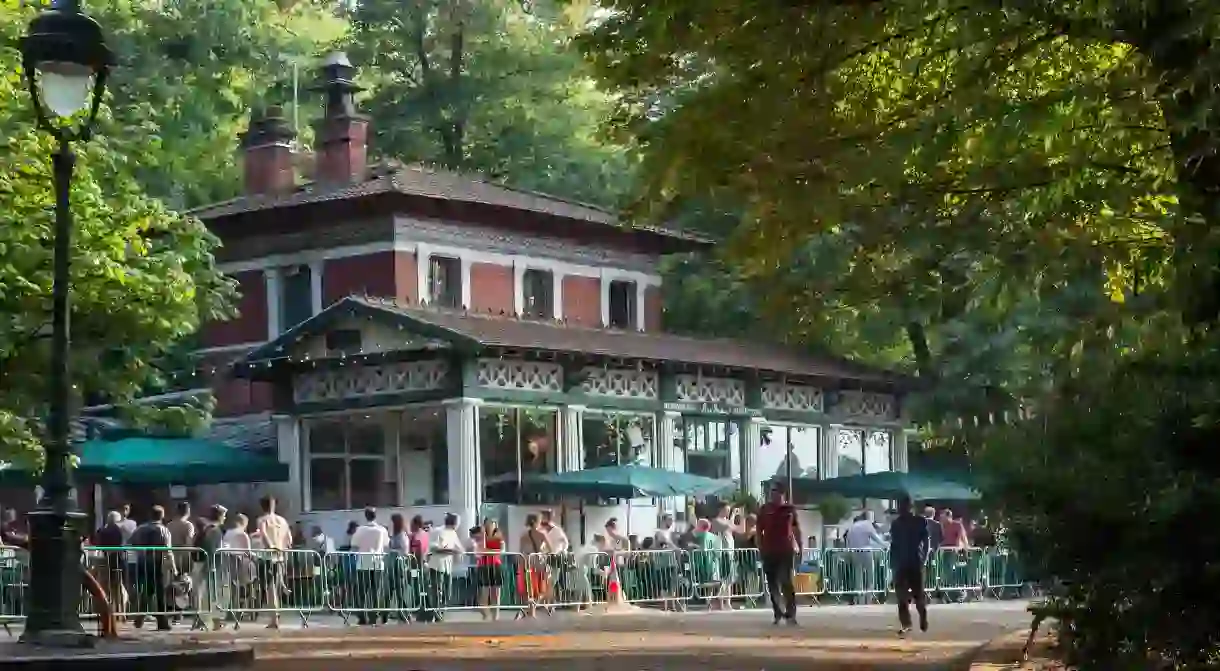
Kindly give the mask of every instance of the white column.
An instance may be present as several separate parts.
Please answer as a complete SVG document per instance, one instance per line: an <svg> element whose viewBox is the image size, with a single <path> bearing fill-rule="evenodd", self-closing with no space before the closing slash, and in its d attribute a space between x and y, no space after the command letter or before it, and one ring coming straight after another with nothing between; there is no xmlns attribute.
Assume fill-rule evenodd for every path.
<svg viewBox="0 0 1220 671"><path fill-rule="evenodd" d="M684 455L678 441L676 425L681 413L673 411L664 411L656 414L657 428L657 451L658 467L677 472L685 472L685 464ZM667 497L660 500L662 511L671 513L685 510L685 503L682 497Z"/></svg>
<svg viewBox="0 0 1220 671"><path fill-rule="evenodd" d="M758 453L761 448L762 429L764 424L762 419L753 417L741 422L742 432L742 458L741 465L742 489L760 501L763 495L762 484L759 478L757 463L758 459Z"/></svg>
<svg viewBox="0 0 1220 671"><path fill-rule="evenodd" d="M527 268L524 263L518 260L514 259L513 264L513 288L514 314L521 315L524 313L524 278Z"/></svg>
<svg viewBox="0 0 1220 671"><path fill-rule="evenodd" d="M644 327L644 315L648 310L644 310L644 290L648 288L644 286L644 278L639 278L636 282L636 331L643 331Z"/></svg>
<svg viewBox="0 0 1220 671"><path fill-rule="evenodd" d="M908 441L908 435L907 430L899 428L891 431L891 471L907 472L909 468Z"/></svg>
<svg viewBox="0 0 1220 671"><path fill-rule="evenodd" d="M478 510L481 497L481 480L478 438L478 410L481 400L473 398L461 398L446 402L448 466L449 508L459 516L459 530L467 529L478 521Z"/></svg>
<svg viewBox="0 0 1220 671"><path fill-rule="evenodd" d="M832 424L823 427L821 433L821 448L819 457L819 474L822 479L829 479L838 477L839 456L838 451L838 432L843 429L842 425Z"/></svg>
<svg viewBox="0 0 1220 671"><path fill-rule="evenodd" d="M302 453L300 421L296 417L288 415L276 415L271 418L276 430L278 460L288 466L289 477L287 487L282 491L277 508L282 515L289 517L309 509L309 501L302 470Z"/></svg>
<svg viewBox="0 0 1220 671"><path fill-rule="evenodd" d="M324 308L323 284L324 264L324 260L319 260L309 263L311 285L310 289L311 293L311 316L319 314Z"/></svg>
<svg viewBox="0 0 1220 671"><path fill-rule="evenodd" d="M600 277L600 313L601 323L603 327L608 326L610 322L610 279L603 271Z"/></svg>
<svg viewBox="0 0 1220 671"><path fill-rule="evenodd" d="M430 266L430 251L425 245L417 245L416 250L417 295L419 303L431 302L429 278Z"/></svg>
<svg viewBox="0 0 1220 671"><path fill-rule="evenodd" d="M469 258L464 256L460 259L461 279L461 298L463 308L470 309L472 304L471 297L471 271L472 263Z"/></svg>
<svg viewBox="0 0 1220 671"><path fill-rule="evenodd" d="M265 279L267 310L267 322L268 340L275 339L281 333L280 315L281 279L281 273L279 268L269 268L264 271Z"/></svg>
<svg viewBox="0 0 1220 671"><path fill-rule="evenodd" d="M553 318L557 321L563 320L563 275L558 270L552 270L552 279L553 287L552 291L553 305Z"/></svg>
<svg viewBox="0 0 1220 671"><path fill-rule="evenodd" d="M584 466L583 423L583 417L586 407L578 405L568 405L562 409L562 439L559 468L559 472L569 472L582 470Z"/></svg>

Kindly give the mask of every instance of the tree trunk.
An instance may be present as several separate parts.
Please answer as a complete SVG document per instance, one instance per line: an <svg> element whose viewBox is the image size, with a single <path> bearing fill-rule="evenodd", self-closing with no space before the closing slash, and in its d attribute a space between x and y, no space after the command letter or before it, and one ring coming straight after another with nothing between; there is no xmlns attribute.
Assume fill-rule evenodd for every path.
<svg viewBox="0 0 1220 671"><path fill-rule="evenodd" d="M1170 137L1184 222L1175 234L1175 266L1180 278L1177 283L1184 305L1184 318L1192 325L1211 325L1220 321L1220 97L1216 92L1220 82L1201 60L1206 58L1210 45L1200 39L1190 38L1166 39L1166 35L1175 35L1186 18L1161 17L1149 22L1145 36L1138 45L1162 74L1160 100L1163 118Z"/></svg>
<svg viewBox="0 0 1220 671"><path fill-rule="evenodd" d="M446 149L448 153L447 159L453 168L460 169L464 163L465 155L464 134L468 113L468 107L465 97L464 67L465 63L464 39L465 21L464 0L454 0L450 18L452 26L450 37L448 78L453 101Z"/></svg>

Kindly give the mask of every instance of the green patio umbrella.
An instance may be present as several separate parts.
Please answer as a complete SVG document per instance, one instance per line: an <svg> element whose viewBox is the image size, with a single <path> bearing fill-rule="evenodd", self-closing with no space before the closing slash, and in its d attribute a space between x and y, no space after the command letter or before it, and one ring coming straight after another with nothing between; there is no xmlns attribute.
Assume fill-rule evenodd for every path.
<svg viewBox="0 0 1220 671"><path fill-rule="evenodd" d="M792 478L793 493L811 497L834 495L852 498L896 499L905 496L917 501L966 501L980 498L979 493L970 487L954 480L927 474L888 471L868 474L847 476L822 480L807 478Z"/></svg>
<svg viewBox="0 0 1220 671"><path fill-rule="evenodd" d="M273 455L257 451L235 448L220 442L201 439L183 438L130 437L117 440L93 440L85 442L80 449L79 475L87 478L135 484L157 485L166 484L195 485L234 482L282 482L288 479L288 467Z"/></svg>
<svg viewBox="0 0 1220 671"><path fill-rule="evenodd" d="M540 485L559 495L580 496L585 498L626 499L646 497L693 496L706 496L720 493L737 487L735 481L709 478L697 475L638 465L609 466L542 476Z"/></svg>

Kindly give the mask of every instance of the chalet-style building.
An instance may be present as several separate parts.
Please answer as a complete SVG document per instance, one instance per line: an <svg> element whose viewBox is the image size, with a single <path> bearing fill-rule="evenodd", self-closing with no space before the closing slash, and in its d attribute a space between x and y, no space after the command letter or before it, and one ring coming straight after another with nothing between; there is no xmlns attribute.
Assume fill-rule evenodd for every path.
<svg viewBox="0 0 1220 671"><path fill-rule="evenodd" d="M708 249L708 239L663 228L627 228L600 209L427 167L368 167L366 141L370 125L354 108L354 68L337 53L320 69L325 115L317 124L312 180L302 186L294 172L293 133L277 108L255 116L242 139L246 194L195 211L221 239L220 266L240 283L240 317L205 328L204 364L220 371L213 384L222 424L273 433L281 460L290 467L290 483L276 485L286 515L320 525L337 536L365 505L439 521L446 511L460 514L464 528L482 515L495 514L515 532L524 514L543 503L521 493L502 494L484 483L525 473L637 462L735 480L758 496L764 481L783 473L820 477L906 468L907 458L900 399L905 380L886 372L769 344L683 337L664 333L659 262L666 255ZM596 530L609 516L629 517L632 531L651 532L660 508L685 512L684 502L644 500L625 506L584 506L584 526ZM581 522L570 517L564 522L575 539Z"/></svg>

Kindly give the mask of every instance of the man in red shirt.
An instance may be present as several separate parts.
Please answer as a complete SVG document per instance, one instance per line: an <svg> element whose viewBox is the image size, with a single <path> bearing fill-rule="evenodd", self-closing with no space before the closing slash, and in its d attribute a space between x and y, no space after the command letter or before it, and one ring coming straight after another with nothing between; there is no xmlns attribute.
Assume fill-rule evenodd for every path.
<svg viewBox="0 0 1220 671"><path fill-rule="evenodd" d="M762 561L764 574L774 615L774 623L778 624L784 619L791 625L796 625L796 600L793 580L795 561L801 550L799 541L801 534L794 507L787 502L783 485L776 483L770 491L769 501L761 507L757 517L758 545ZM783 603L781 608L781 591Z"/></svg>

